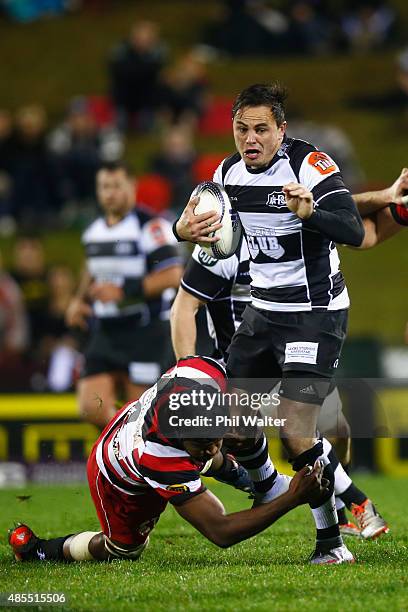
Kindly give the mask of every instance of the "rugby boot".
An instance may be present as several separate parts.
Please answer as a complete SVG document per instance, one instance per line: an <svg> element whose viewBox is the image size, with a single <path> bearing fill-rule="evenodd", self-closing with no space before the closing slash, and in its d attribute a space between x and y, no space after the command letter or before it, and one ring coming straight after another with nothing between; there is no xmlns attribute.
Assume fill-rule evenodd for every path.
<svg viewBox="0 0 408 612"><path fill-rule="evenodd" d="M360 537L361 535L360 529L357 525L350 521L347 521L349 522L343 524L339 524L340 534L343 536L347 536Z"/></svg>
<svg viewBox="0 0 408 612"><path fill-rule="evenodd" d="M349 551L345 545L343 545L326 550L319 544L316 549L308 561L312 564L320 565L331 564L354 563L355 561L353 554Z"/></svg>
<svg viewBox="0 0 408 612"><path fill-rule="evenodd" d="M40 540L28 526L18 522L15 527L9 530L8 535L8 541L13 550L16 561L22 561L31 560L37 558L37 548Z"/></svg>
<svg viewBox="0 0 408 612"><path fill-rule="evenodd" d="M351 511L360 529L360 534L363 539L374 539L389 532L389 528L386 522L377 511L371 500L367 499L360 505L352 504Z"/></svg>

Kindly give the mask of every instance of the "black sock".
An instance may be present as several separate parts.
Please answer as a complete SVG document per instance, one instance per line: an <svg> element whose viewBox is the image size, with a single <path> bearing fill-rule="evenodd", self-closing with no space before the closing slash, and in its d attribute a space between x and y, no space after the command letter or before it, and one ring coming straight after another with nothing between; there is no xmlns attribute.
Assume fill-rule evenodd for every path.
<svg viewBox="0 0 408 612"><path fill-rule="evenodd" d="M348 519L346 514L345 507L341 507L343 508L337 509L337 513L338 517L339 525L344 525L348 523Z"/></svg>
<svg viewBox="0 0 408 612"><path fill-rule="evenodd" d="M343 493L337 496L344 502L348 509L351 509L352 502L357 505L361 505L367 498L365 494L352 483Z"/></svg>
<svg viewBox="0 0 408 612"><path fill-rule="evenodd" d="M28 559L44 561L53 560L60 561L65 560L63 553L63 545L66 539L70 537L74 534L70 534L63 537L46 540L47 539L38 539L37 543L29 553L26 553L25 558Z"/></svg>

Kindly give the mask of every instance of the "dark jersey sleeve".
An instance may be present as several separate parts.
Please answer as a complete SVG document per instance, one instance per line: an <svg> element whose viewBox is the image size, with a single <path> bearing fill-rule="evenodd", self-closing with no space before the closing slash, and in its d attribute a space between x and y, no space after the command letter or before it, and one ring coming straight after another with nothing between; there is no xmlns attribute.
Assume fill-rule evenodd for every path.
<svg viewBox="0 0 408 612"><path fill-rule="evenodd" d="M227 279L212 272L206 267L198 263L195 259L191 258L187 266L182 279L181 284L184 290L203 301L210 301L230 295L233 279Z"/></svg>
<svg viewBox="0 0 408 612"><path fill-rule="evenodd" d="M304 221L303 226L307 229L317 230L335 242L354 246L358 246L362 243L364 236L364 230L362 221L360 215L350 194L344 192L326 196L320 206L316 208L310 218Z"/></svg>

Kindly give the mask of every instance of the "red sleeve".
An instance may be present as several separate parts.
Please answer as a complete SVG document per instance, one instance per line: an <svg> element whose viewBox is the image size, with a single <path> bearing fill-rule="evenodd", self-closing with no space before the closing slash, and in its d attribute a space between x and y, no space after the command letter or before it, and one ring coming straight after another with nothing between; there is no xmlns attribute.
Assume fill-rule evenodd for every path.
<svg viewBox="0 0 408 612"><path fill-rule="evenodd" d="M397 204L391 204L390 208L391 210L392 215L395 221L399 224L404 226L408 226L408 208L403 205Z"/></svg>

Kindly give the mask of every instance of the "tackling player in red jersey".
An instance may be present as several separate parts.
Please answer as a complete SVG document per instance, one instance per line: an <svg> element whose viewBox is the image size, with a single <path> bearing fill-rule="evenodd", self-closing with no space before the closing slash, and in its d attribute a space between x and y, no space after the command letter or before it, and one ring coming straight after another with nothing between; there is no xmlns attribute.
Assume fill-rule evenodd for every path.
<svg viewBox="0 0 408 612"><path fill-rule="evenodd" d="M139 400L125 405L106 427L95 444L88 461L88 478L91 495L101 526L101 532L82 532L48 540L38 538L27 525L18 525L10 532L9 541L17 560L108 560L114 558L137 559L147 546L150 533L168 503L172 504L180 515L213 543L224 548L251 537L268 527L289 511L300 504L314 502L327 493L327 482L322 477L322 467L317 461L314 467L306 466L294 476L287 491L274 500L251 509L227 515L220 500L206 489L199 475L205 471L207 476L224 460L221 450L225 426L214 427L214 422L202 419L228 414L221 402L209 412L203 402L194 400L202 391L223 392L226 387L225 371L216 361L206 357L188 357L164 374L155 385L146 391ZM192 421L196 416L200 421L198 428Z"/></svg>

